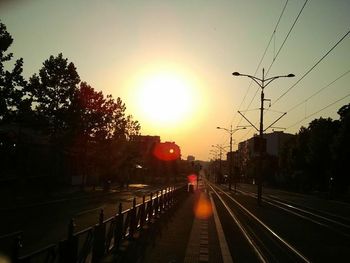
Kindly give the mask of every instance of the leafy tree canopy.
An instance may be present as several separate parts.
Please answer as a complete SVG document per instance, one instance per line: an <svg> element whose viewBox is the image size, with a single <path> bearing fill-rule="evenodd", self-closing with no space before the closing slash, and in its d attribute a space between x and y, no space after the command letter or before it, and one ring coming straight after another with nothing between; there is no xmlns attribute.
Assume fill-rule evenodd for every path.
<svg viewBox="0 0 350 263"><path fill-rule="evenodd" d="M23 109L26 102L26 100L21 98L24 96L24 87L26 86L26 82L22 76L23 68L23 59L21 58L15 61L14 66L11 70L5 70L5 63L11 61L13 54L11 53L7 53L7 51L13 42L12 36L8 33L5 25L0 21L0 122L13 121L21 108Z"/></svg>
<svg viewBox="0 0 350 263"><path fill-rule="evenodd" d="M56 57L52 56L43 63L43 67L39 70L39 75L34 74L29 81L29 89L33 97L35 104L35 109L40 120L44 127L48 129L49 134L56 136L59 132L67 129L67 116L69 113L69 109L74 97L75 91L80 80L80 78L73 63L72 62L68 63L68 59L63 58L62 52Z"/></svg>

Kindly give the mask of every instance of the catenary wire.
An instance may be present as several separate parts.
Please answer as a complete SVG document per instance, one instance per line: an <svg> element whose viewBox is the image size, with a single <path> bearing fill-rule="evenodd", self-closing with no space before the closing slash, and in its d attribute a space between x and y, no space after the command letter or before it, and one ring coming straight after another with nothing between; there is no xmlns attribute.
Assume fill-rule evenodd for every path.
<svg viewBox="0 0 350 263"><path fill-rule="evenodd" d="M331 103L319 110L305 117L299 121L288 127L285 129L288 129L295 126L296 125L318 113L332 106L338 102L350 96L350 93L345 96Z"/></svg>
<svg viewBox="0 0 350 263"><path fill-rule="evenodd" d="M306 0L303 5L296 18L285 38L276 55L274 55L272 63L270 65L266 74L267 75L273 64L280 52L289 36L299 18L302 12L308 1L309 0ZM259 90L259 88L258 87L248 106L248 108L249 108L256 97L257 94ZM285 9L288 1L287 1L282 12L280 17L278 21L278 25ZM269 45L272 39L272 38L276 32L277 26L276 24L276 26L270 39ZM241 118L238 124L236 125L239 125L242 120L242 118ZM265 54L267 49L265 49L265 51L264 56ZM261 59L260 63L263 61ZM250 84L250 86L252 82L251 80ZM257 72L255 72L254 77L256 73ZM260 66L260 64L258 65Z"/></svg>
<svg viewBox="0 0 350 263"><path fill-rule="evenodd" d="M289 109L286 113L289 113L315 96L324 90L331 86L336 82L350 73L350 69L343 73L335 79L325 86L310 96L306 99L299 103ZM314 115L327 108L344 99L350 95L350 94L330 104L318 111L307 116L301 120L292 125L285 129L288 129L296 125L306 119ZM240 141L247 137L248 134L252 131L253 127L252 127L238 140ZM257 125L258 121L254 124Z"/></svg>
<svg viewBox="0 0 350 263"><path fill-rule="evenodd" d="M287 40L289 36L297 22L306 5L308 1L309 0L305 0L305 1L297 16L292 25L284 40L276 54L273 59L267 71L266 72L266 76L267 76L271 68L279 54Z"/></svg>
<svg viewBox="0 0 350 263"><path fill-rule="evenodd" d="M282 98L291 90L295 87L296 87L298 83L306 77L316 66L332 52L349 34L350 32L349 30L331 49L316 62L302 77L298 80L289 88L281 95L271 104L271 106L275 104Z"/></svg>
<svg viewBox="0 0 350 263"><path fill-rule="evenodd" d="M254 76L256 75L261 65L269 47L279 25L282 17L284 13L289 0L286 0L280 15L267 45L261 58L255 71ZM252 79L250 82L247 90L238 108L240 110L249 92L253 82ZM237 112L236 112L231 122L231 124L232 124L237 115ZM242 119L242 117L237 124L237 126L241 123ZM248 108L249 108L253 100L249 103ZM258 90L258 88L254 96L255 97Z"/></svg>
<svg viewBox="0 0 350 263"><path fill-rule="evenodd" d="M331 86L337 81L348 74L349 72L350 74L350 68L349 70L345 72L332 81L328 84L310 96L301 102L297 104L291 108L287 111L288 113L292 111L309 100L313 97L315 96L324 90Z"/></svg>

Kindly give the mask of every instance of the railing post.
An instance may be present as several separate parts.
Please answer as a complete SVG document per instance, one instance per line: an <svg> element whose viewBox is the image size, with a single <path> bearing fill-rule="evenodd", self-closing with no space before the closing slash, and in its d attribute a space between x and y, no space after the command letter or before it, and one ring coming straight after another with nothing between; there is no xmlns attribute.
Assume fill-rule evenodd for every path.
<svg viewBox="0 0 350 263"><path fill-rule="evenodd" d="M137 222L136 221L136 199L134 196L133 202L133 206L131 211L129 212L131 212L129 231L129 238L131 238L132 239L134 235L136 227Z"/></svg>
<svg viewBox="0 0 350 263"><path fill-rule="evenodd" d="M16 237L14 241L13 248L13 249L11 257L12 257L11 262L15 263L19 262L19 256L20 250L22 247L22 237L23 236L19 235L17 236Z"/></svg>
<svg viewBox="0 0 350 263"><path fill-rule="evenodd" d="M121 243L123 231L123 218L122 207L122 203L119 204L118 214L116 217L116 224L114 236L114 248L116 252L118 248L119 248Z"/></svg>
<svg viewBox="0 0 350 263"><path fill-rule="evenodd" d="M68 228L68 239L72 238L74 234L75 222L73 218L72 218L69 223Z"/></svg>
<svg viewBox="0 0 350 263"><path fill-rule="evenodd" d="M170 187L169 192L169 205L172 206L173 202L173 187Z"/></svg>
<svg viewBox="0 0 350 263"><path fill-rule="evenodd" d="M153 214L153 194L151 191L150 196L150 198L148 208L148 220L150 224L151 222L151 221Z"/></svg>
<svg viewBox="0 0 350 263"><path fill-rule="evenodd" d="M167 206L168 208L172 205L170 205L171 191L171 187L168 187L167 192Z"/></svg>
<svg viewBox="0 0 350 263"><path fill-rule="evenodd" d="M172 206L172 187L169 188L169 192L168 195L169 193L168 200L169 206Z"/></svg>
<svg viewBox="0 0 350 263"><path fill-rule="evenodd" d="M143 229L145 222L146 217L145 214L146 216L145 209L145 195L143 195L142 202L142 203L139 209L141 209L140 212L140 228Z"/></svg>
<svg viewBox="0 0 350 263"><path fill-rule="evenodd" d="M154 214L155 218L157 218L158 212L159 199L158 198L158 191L156 191L156 196L154 200Z"/></svg>
<svg viewBox="0 0 350 263"><path fill-rule="evenodd" d="M100 211L99 217L99 221L98 225L95 226L93 232L94 235L92 253L92 261L93 263L98 262L102 259L106 250L105 246L106 242L105 238L106 232L106 226L103 221L104 221L104 212L102 208Z"/></svg>
<svg viewBox="0 0 350 263"><path fill-rule="evenodd" d="M163 202L164 198L163 194L163 190L160 190L160 194L159 205L159 213L161 214L163 210Z"/></svg>
<svg viewBox="0 0 350 263"><path fill-rule="evenodd" d="M168 209L169 207L169 187L167 187L165 191L166 191L165 194L165 208Z"/></svg>
<svg viewBox="0 0 350 263"><path fill-rule="evenodd" d="M172 188L172 194L171 201L172 205L173 205L175 201L176 189L174 185Z"/></svg>
<svg viewBox="0 0 350 263"><path fill-rule="evenodd" d="M62 263L73 263L77 262L78 250L78 239L74 234L75 223L73 218L72 217L68 226L68 239L60 242L59 247L59 262Z"/></svg>

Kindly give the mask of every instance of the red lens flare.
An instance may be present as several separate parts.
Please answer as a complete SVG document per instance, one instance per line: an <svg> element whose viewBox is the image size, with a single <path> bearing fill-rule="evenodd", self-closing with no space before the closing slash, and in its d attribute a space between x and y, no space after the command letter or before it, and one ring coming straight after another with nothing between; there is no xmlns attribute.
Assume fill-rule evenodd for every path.
<svg viewBox="0 0 350 263"><path fill-rule="evenodd" d="M181 155L179 146L172 142L165 142L163 143L157 143L154 148L153 153L153 154L157 159L165 161L171 161L175 160L180 159Z"/></svg>
<svg viewBox="0 0 350 263"><path fill-rule="evenodd" d="M195 174L190 174L192 175L188 175L187 179L188 177L188 183L192 184L196 183L197 177Z"/></svg>

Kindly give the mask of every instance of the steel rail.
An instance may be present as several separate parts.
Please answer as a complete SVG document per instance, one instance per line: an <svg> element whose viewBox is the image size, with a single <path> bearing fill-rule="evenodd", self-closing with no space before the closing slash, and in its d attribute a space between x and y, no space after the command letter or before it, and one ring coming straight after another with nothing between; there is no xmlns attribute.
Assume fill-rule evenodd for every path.
<svg viewBox="0 0 350 263"><path fill-rule="evenodd" d="M217 196L229 214L235 222L238 227L248 242L259 259L260 261L265 263L268 262L264 257L262 254L262 253L257 245L247 231L246 231L241 223L238 218L234 215L232 211L225 202L222 198L217 192L211 185L210 183L207 183L208 185L213 191Z"/></svg>
<svg viewBox="0 0 350 263"><path fill-rule="evenodd" d="M324 222L318 221L316 219L309 217L312 216L319 220L323 220L345 228L350 229L350 226L342 223L330 218L320 215L318 215L313 212L308 211L304 209L276 200L266 197L262 198L266 201L265 202L269 204L285 211L294 215L322 226L330 229L344 236L349 237L350 237L350 235L336 229L332 226ZM237 190L237 191L249 196L256 197L256 194L240 190ZM300 213L304 213L310 216L307 216ZM292 211L295 210L297 211Z"/></svg>
<svg viewBox="0 0 350 263"><path fill-rule="evenodd" d="M213 186L220 191L236 204L240 209L250 216L257 222L269 233L273 236L291 251L302 260L305 262L312 262L308 259L303 255L295 248L285 240L263 222L247 209L231 196L225 192L225 191L220 188L216 186ZM213 189L213 187L211 183L209 183L211 188Z"/></svg>

